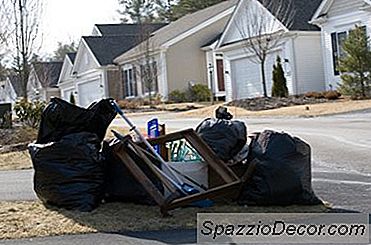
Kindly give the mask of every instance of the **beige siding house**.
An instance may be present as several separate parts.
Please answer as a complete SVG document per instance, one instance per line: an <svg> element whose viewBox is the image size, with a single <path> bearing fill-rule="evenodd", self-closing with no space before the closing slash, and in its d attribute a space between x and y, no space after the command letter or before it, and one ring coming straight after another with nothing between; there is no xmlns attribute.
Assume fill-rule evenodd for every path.
<svg viewBox="0 0 371 245"><path fill-rule="evenodd" d="M114 58L138 44L140 39L137 34L139 30L140 26L136 24L107 24L105 25L95 25L92 36L86 36L82 37L76 54L68 54L64 61L62 70L58 85L61 90L61 97L65 100L69 101L72 96L74 96L76 104L83 107L87 107L96 100L104 98L112 98L119 100L123 98L124 91L122 86L120 69L113 61ZM165 25L163 24L154 24L149 26L152 32Z"/></svg>
<svg viewBox="0 0 371 245"><path fill-rule="evenodd" d="M209 72L208 67L213 66L213 62L207 58L208 51L205 51L202 47L209 43L222 33L232 14L237 3L237 0L229 0L192 14L187 15L176 21L171 23L155 32L148 40L116 58L114 61L120 65L122 71L126 98L143 97L149 94L150 90L152 94L160 94L163 99L167 99L169 93L175 90L186 90L190 85L195 83L208 84L209 80ZM144 65L148 63L148 59L156 71L152 80L155 84L149 86L144 82L143 69ZM221 91L218 95L225 96L225 92Z"/></svg>

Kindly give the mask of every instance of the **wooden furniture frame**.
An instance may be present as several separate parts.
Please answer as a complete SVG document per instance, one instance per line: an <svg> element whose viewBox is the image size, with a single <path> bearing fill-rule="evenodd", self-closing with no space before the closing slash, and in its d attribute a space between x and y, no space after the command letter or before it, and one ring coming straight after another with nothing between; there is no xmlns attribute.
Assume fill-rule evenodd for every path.
<svg viewBox="0 0 371 245"><path fill-rule="evenodd" d="M129 138L119 144L115 145L114 153L129 170L131 173L160 207L161 212L164 216L168 215L169 210L188 205L193 202L206 199L211 199L229 194L233 191L238 191L241 186L242 181L223 161L219 159L207 144L195 133L193 129L186 130L169 134L148 140L153 145L159 145L163 148L167 142L172 142L178 140L185 139L200 155L211 169L215 171L225 183L221 185L211 188L206 191L186 196L176 196L167 200L164 195L160 192L136 163L127 151L129 149L133 152L140 158L142 162L148 165L154 164L146 153L145 147L139 145L135 143ZM161 180L164 186L175 193L177 191L170 187L166 180ZM243 178L245 182L252 174L251 167L249 169Z"/></svg>

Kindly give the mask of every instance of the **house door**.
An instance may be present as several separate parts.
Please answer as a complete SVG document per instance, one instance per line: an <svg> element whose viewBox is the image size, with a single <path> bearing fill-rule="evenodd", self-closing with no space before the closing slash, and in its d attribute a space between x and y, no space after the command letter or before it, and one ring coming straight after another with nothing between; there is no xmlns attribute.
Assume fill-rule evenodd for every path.
<svg viewBox="0 0 371 245"><path fill-rule="evenodd" d="M220 92L224 92L225 90L225 84L224 71L224 67L223 60L219 59L215 62L217 62L217 75L218 87L218 91Z"/></svg>

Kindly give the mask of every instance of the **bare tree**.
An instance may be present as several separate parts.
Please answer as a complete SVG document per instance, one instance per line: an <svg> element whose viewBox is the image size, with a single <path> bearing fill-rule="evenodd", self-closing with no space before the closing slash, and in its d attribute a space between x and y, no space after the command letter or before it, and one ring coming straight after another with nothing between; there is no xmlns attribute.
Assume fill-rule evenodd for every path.
<svg viewBox="0 0 371 245"><path fill-rule="evenodd" d="M148 95L149 103L152 104L153 96L155 94L158 92L158 76L161 69L159 68L160 64L156 61L155 56L155 47L153 39L152 40L151 35L154 29L153 25L150 23L143 23L138 25L140 30L137 37L138 41L137 51L139 55L137 59L132 62L134 68L135 78L139 78L141 83L142 91L143 95Z"/></svg>
<svg viewBox="0 0 371 245"><path fill-rule="evenodd" d="M53 72L52 65L53 67L53 62L45 62L37 61L32 63L30 73L29 81L27 85L27 91L31 93L33 98L29 98L32 100L34 99L38 100L41 99L44 95L39 93L47 90L47 89L50 85L52 78Z"/></svg>
<svg viewBox="0 0 371 245"><path fill-rule="evenodd" d="M6 15L8 10L5 5L5 0L1 0L0 3L0 81L3 80L6 75L6 70L7 70L3 63L4 58L7 51L7 47L6 43L8 38L8 34L6 26L7 18L7 16Z"/></svg>
<svg viewBox="0 0 371 245"><path fill-rule="evenodd" d="M244 48L247 53L253 54L252 61L260 65L262 80L263 92L265 97L268 97L265 70L265 64L269 53L273 50L278 47L287 31L292 25L295 12L292 0L268 0L246 1L243 0L241 8L243 18L235 21L234 23L243 41ZM265 11L269 10L270 14Z"/></svg>
<svg viewBox="0 0 371 245"><path fill-rule="evenodd" d="M31 59L37 50L37 39L39 36L39 30L42 8L42 0L3 0L4 5L9 11L7 14L8 25L7 23L7 30L9 34L9 40L8 42L11 47L10 49L13 54L13 61L14 69L21 81L21 92L20 96L27 99L27 86L30 68Z"/></svg>

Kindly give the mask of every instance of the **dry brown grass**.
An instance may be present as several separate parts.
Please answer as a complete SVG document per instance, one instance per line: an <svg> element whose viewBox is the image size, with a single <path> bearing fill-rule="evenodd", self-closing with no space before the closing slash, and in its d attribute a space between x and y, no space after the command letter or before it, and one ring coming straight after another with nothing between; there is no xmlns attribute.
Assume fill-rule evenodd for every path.
<svg viewBox="0 0 371 245"><path fill-rule="evenodd" d="M20 152L13 152L2 154L0 154L0 171L5 170L17 170L28 169L32 168L32 163L28 151L22 151Z"/></svg>
<svg viewBox="0 0 371 245"><path fill-rule="evenodd" d="M178 209L171 212L172 217L162 218L158 207L152 207L129 204L117 203L112 203L104 204L94 211L90 213L84 213L59 209L46 209L40 201L34 202L0 202L0 239L9 239L38 237L71 234L76 234L100 232L113 232L134 231L157 230L192 228L196 228L196 215L201 212L214 213L291 213L299 212L318 213L327 212L327 208L321 205L317 206L264 207L244 207L232 205L218 206L206 209L192 208L188 208Z"/></svg>
<svg viewBox="0 0 371 245"><path fill-rule="evenodd" d="M37 129L29 127L20 127L18 126L11 129L0 129L0 145L5 145L21 143L27 142L31 142L35 140L36 140L38 131Z"/></svg>
<svg viewBox="0 0 371 245"><path fill-rule="evenodd" d="M354 101L343 99L342 100L320 104L306 105L287 107L272 110L256 111L249 111L241 108L235 107L228 107L229 111L236 117L234 118L243 117L255 117L278 116L301 116L308 117L328 115L348 112L367 109L371 109L371 100ZM176 114L178 118L197 117L203 116L204 117L214 117L215 110L220 105L217 105L181 113Z"/></svg>
<svg viewBox="0 0 371 245"><path fill-rule="evenodd" d="M32 162L29 154L27 150L26 151L14 152L0 154L0 171L7 170L16 170L31 169L32 167ZM112 134L111 130L114 130L124 135L130 133L128 127L120 127L112 126L107 130L106 137L107 139L114 138L113 134ZM145 135L146 135L146 130L143 128L139 128L140 131ZM167 132L171 132L175 130L167 129Z"/></svg>

